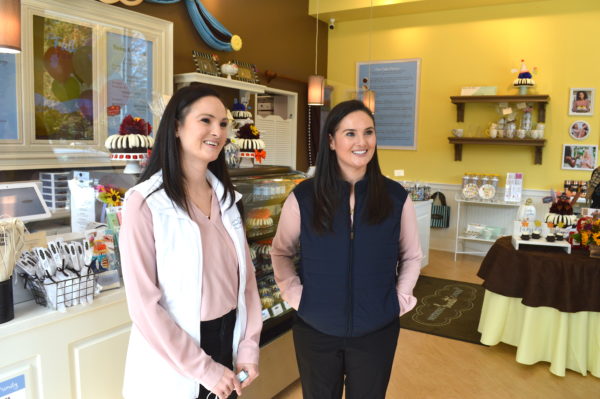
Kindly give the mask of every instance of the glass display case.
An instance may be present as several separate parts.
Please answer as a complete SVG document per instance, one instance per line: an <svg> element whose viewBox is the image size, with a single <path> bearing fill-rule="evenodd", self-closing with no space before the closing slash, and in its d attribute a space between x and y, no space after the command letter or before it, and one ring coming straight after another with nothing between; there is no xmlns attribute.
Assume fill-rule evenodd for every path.
<svg viewBox="0 0 600 399"><path fill-rule="evenodd" d="M293 311L285 301L281 298L281 294L275 282L270 254L271 246L283 204L288 195L298 183L306 178L305 174L293 170L288 167L278 167L266 166L247 169L229 169L236 190L243 195L244 214L246 231L253 263L255 267L256 276L262 307L263 320L264 324L261 337L261 345L268 343L291 328Z"/></svg>

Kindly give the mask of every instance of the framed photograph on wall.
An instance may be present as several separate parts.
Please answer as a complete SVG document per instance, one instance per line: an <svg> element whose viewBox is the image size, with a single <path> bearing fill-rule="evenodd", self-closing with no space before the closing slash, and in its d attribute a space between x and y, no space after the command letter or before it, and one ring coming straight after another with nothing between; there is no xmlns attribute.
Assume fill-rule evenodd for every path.
<svg viewBox="0 0 600 399"><path fill-rule="evenodd" d="M196 65L196 72L216 76L220 76L220 72L218 64L214 56L210 54L200 52L194 50L192 53L195 65Z"/></svg>
<svg viewBox="0 0 600 399"><path fill-rule="evenodd" d="M593 115L593 110L595 99L595 89L591 88L571 88L569 96L569 115L584 115L589 116Z"/></svg>
<svg viewBox="0 0 600 399"><path fill-rule="evenodd" d="M598 151L598 145L583 145L563 144L562 162L562 169L571 170L587 170L591 171L594 170L597 163Z"/></svg>
<svg viewBox="0 0 600 399"><path fill-rule="evenodd" d="M589 123L585 121L578 120L572 123L569 128L569 134L573 139L580 140L584 140L588 138L590 134L591 129Z"/></svg>

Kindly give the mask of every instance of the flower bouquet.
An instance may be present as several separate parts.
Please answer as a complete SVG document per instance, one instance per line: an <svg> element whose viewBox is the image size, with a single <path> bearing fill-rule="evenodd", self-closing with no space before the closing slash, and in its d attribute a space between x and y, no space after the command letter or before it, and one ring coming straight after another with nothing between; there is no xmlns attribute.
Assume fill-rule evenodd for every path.
<svg viewBox="0 0 600 399"><path fill-rule="evenodd" d="M572 237L574 243L579 242L581 246L586 246L589 248L591 257L600 257L600 218L584 217L577 222L577 232Z"/></svg>

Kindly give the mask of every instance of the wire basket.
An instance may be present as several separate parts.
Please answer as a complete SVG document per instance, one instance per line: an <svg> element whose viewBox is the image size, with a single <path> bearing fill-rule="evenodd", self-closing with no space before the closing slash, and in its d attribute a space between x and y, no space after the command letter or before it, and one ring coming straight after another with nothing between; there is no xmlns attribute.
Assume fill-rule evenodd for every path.
<svg viewBox="0 0 600 399"><path fill-rule="evenodd" d="M35 302L40 305L56 310L60 310L82 303L92 303L96 293L96 283L97 277L94 273L86 276L75 277L60 281L48 283L42 283L39 281L30 279L26 281L26 287L32 292Z"/></svg>

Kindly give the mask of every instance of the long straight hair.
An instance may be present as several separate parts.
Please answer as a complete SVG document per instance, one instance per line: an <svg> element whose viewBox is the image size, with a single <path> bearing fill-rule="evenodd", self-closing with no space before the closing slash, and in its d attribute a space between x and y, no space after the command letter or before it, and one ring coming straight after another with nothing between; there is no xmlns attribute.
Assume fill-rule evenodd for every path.
<svg viewBox="0 0 600 399"><path fill-rule="evenodd" d="M147 166L143 171L138 180L138 184L147 180L157 172L162 171L162 184L148 196L162 189L175 205L186 211L190 215L190 209L183 170L181 163L181 146L176 134L178 124L182 124L189 113L192 104L204 97L212 96L220 99L218 93L208 86L197 84L192 84L177 91L172 97L165 109L159 125L154 146ZM221 200L223 202L229 201L228 208L235 203L235 192L226 166L224 153L222 149L216 160L209 163L208 168L219 180L225 188Z"/></svg>
<svg viewBox="0 0 600 399"><path fill-rule="evenodd" d="M328 115L321 133L314 180L314 208L312 225L318 233L332 232L333 228L333 221L336 210L340 203L342 196L344 181L340 170L336 152L330 149L330 137L334 136L342 119L352 112L360 111L366 113L371 119L375 126L375 121L372 113L361 101L349 100L336 105ZM365 176L368 182L366 205L366 211L362 216L368 224L378 224L390 214L392 202L385 183L385 178L382 174L378 161L376 148L372 158L368 163Z"/></svg>

